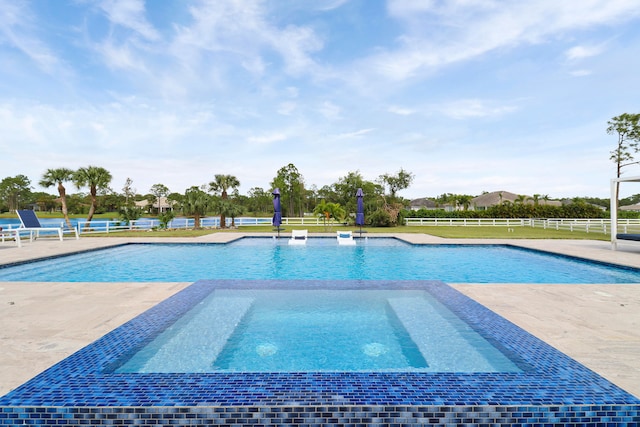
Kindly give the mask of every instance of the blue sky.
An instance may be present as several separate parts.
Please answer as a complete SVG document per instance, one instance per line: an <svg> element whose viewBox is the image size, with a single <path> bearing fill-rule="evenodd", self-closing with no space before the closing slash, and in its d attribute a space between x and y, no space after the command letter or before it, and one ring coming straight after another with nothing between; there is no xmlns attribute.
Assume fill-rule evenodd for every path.
<svg viewBox="0 0 640 427"><path fill-rule="evenodd" d="M232 174L240 180L243 195L252 187L268 188L278 169L292 162L301 171L307 186L332 184L352 170L369 180L404 169L416 175L413 185L399 194L411 198L451 193L476 195L486 191L505 190L520 194L545 194L551 197L609 196L609 181L616 171L608 156L618 140L606 134L607 120L621 113L640 113L640 9L636 0L387 0L155 1L129 0L0 0L0 178L26 174L35 186L47 168L101 166L113 173L112 189L120 192L128 176L139 193L145 193L158 182L177 192L212 181L215 174ZM640 175L640 166L630 166L626 175ZM640 193L640 189L623 189L622 195Z"/></svg>

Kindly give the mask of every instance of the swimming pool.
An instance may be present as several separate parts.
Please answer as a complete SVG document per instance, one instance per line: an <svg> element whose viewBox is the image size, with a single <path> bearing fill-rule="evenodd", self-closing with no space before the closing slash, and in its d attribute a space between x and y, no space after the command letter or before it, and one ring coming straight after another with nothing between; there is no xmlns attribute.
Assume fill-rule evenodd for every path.
<svg viewBox="0 0 640 427"><path fill-rule="evenodd" d="M335 238L309 238L307 246L287 246L287 239L244 238L228 244L132 244L0 268L0 281L91 282L119 282L194 281L202 279L244 279L249 280L268 279L417 280L439 280L456 283L640 283L640 270L615 266L504 245L412 245L396 239L380 238L358 239L358 246L337 246Z"/></svg>
<svg viewBox="0 0 640 427"><path fill-rule="evenodd" d="M640 421L640 401L578 363L443 283L431 281L281 281L214 280L197 282L44 372L0 399L0 425L13 425L23 421L39 422L46 425L79 424L117 425L145 419L161 425L197 423L201 425L324 425L353 424L482 425L563 424L598 425L603 422L621 426ZM117 367L216 291L224 290L358 290L364 288L372 290L398 290L427 292L487 340L497 345L520 369L515 372L385 372L303 371L291 372L117 373Z"/></svg>
<svg viewBox="0 0 640 427"><path fill-rule="evenodd" d="M288 289L217 289L114 371L119 373L198 372L320 372L332 371L353 372L360 371L385 372L521 372L517 365L424 290L310 289L288 287Z"/></svg>
<svg viewBox="0 0 640 427"><path fill-rule="evenodd" d="M0 425L35 423L46 425L126 425L147 421L151 424L246 425L328 425L347 424L370 425L611 425L622 426L640 422L640 400L563 354L440 281L418 279L424 265L446 263L434 253L422 249L451 249L447 246L413 246L394 239L387 241L370 238L366 247L336 247L334 239L310 239L308 247L290 248L268 239L246 239L227 245L128 245L66 257L4 269L2 273L20 270L30 282L45 264L45 279L63 270L56 280L68 281L64 273L81 277L114 257L118 265L128 260L127 269L112 265L102 273L106 279L124 271L125 281L132 281L142 269L160 269L159 280L165 281L175 269L183 282L185 272L168 253L204 249L204 256L198 260L211 280L200 280L0 398ZM305 291L308 297L336 291L384 294L387 300L418 292L445 307L460 321L508 359L518 369L472 370L458 368L428 372L423 365L433 359L427 355L413 367L345 370L340 368L291 370L268 368L238 372L235 368L198 372L173 368L144 371L121 369L126 363L216 293L232 293L234 299L265 291L279 293ZM606 266L505 246L475 247L493 255L483 262L484 267L466 263L467 268L485 270L490 261L493 269L505 269L505 265L534 264L533 273L558 261L563 279L571 271ZM615 280L638 282L635 270L613 268ZM281 347L271 342L251 347L267 356ZM242 248L248 255L237 260L220 255ZM361 353L380 354L381 346L358 347ZM453 257L465 260L474 252L454 252ZM407 335L426 328L403 326ZM211 326L222 330L225 323L217 319ZM72 271L76 263L85 264L78 274ZM402 256L409 249L422 257ZM249 278L231 277L245 270ZM358 270L361 277L352 278L350 269ZM410 304L404 302L397 305L410 312ZM464 358L466 353L452 350L451 354ZM449 265L438 272L443 275L453 266ZM266 266L254 271L253 263ZM416 347L421 339L411 337ZM504 281L517 282L511 275ZM316 260L312 253L324 255ZM291 278L283 271L295 272ZM365 344L384 344L372 340Z"/></svg>

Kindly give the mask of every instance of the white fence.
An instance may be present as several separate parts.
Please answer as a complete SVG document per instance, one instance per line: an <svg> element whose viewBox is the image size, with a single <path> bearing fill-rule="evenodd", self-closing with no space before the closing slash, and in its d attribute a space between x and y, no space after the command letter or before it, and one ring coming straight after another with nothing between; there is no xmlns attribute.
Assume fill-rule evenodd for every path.
<svg viewBox="0 0 640 427"><path fill-rule="evenodd" d="M610 233L611 221L607 219L567 219L561 218L551 219L471 218L405 218L405 226L454 226L497 227L533 227L558 230L579 231L606 234ZM131 221L127 224L118 220L94 220L89 223L84 220L77 220L75 225L81 234L94 233L107 233L134 230L149 230L159 227L159 219L141 219ZM326 223L323 217L283 217L281 226L338 226L346 224L337 222L332 219ZM239 217L234 220L235 226L270 226L272 222L272 217ZM618 219L618 233L640 233L640 219ZM169 223L169 227L173 229L188 229L194 227L194 218L176 218ZM206 217L201 219L201 227L208 228L220 228L219 217ZM19 224L0 224L5 230L19 227ZM226 219L227 226L231 226L232 222L231 218ZM59 223L64 226L63 222Z"/></svg>
<svg viewBox="0 0 640 427"><path fill-rule="evenodd" d="M480 218L405 218L405 225L410 226L505 226L509 227L518 226L530 226L530 219L524 219Z"/></svg>
<svg viewBox="0 0 640 427"><path fill-rule="evenodd" d="M455 218L405 218L405 225L410 226L474 226L529 227L534 227L548 229L575 231L581 231L589 233L597 233L608 234L611 230L611 221L608 219L567 219L563 218L539 219L510 219L488 218L471 219ZM640 219L618 219L618 233L640 233Z"/></svg>
<svg viewBox="0 0 640 427"><path fill-rule="evenodd" d="M83 220L78 220L76 225L80 234L97 233L109 233L123 231L144 230L151 230L160 226L159 220L155 219L143 219L139 220L132 220L127 224L122 221L116 220L93 220L89 223ZM310 217L283 217L281 226L294 225L306 225L310 226L315 225L320 226L327 225L332 226L343 225L332 220L325 224L324 218ZM270 226L272 223L272 217L238 217L233 222L236 226ZM175 229L187 229L194 228L194 218L175 218L169 223L168 228ZM200 219L200 226L204 228L220 228L220 217L205 217ZM227 227L232 226L232 218L226 218L226 223Z"/></svg>

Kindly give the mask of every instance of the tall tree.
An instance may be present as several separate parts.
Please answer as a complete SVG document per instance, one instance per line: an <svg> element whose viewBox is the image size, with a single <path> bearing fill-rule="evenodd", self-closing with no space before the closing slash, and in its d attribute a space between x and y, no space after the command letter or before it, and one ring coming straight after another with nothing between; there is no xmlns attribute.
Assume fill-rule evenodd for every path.
<svg viewBox="0 0 640 427"><path fill-rule="evenodd" d="M286 209L286 216L290 216L298 214L302 217L303 213L295 208L297 208L301 210L302 202L301 198L304 191L304 179L296 167L291 163L286 166L278 170L277 175L271 183L272 188L280 188L283 206L283 209Z"/></svg>
<svg viewBox="0 0 640 427"><path fill-rule="evenodd" d="M0 196L7 204L9 211L15 211L21 208L22 201L29 197L31 193L31 181L26 175L18 175L17 176L4 178L0 183Z"/></svg>
<svg viewBox="0 0 640 427"><path fill-rule="evenodd" d="M337 182L332 185L333 193L328 200L339 203L349 213L355 213L356 209L356 195L358 188L361 188L366 195L365 202L365 210L368 211L374 209L376 204L379 200L379 196L383 196L385 188L381 185L364 179L358 170L354 172L350 172L345 176L340 178Z"/></svg>
<svg viewBox="0 0 640 427"><path fill-rule="evenodd" d="M194 217L194 228L199 230L201 217L205 216L211 204L211 197L205 192L196 186L193 186L186 190L182 202L182 210L185 215Z"/></svg>
<svg viewBox="0 0 640 427"><path fill-rule="evenodd" d="M132 187L133 183L132 179L128 177L126 178L125 184L122 189L123 193L125 197L125 206L126 208L130 207L130 202L132 202L134 197L136 193L136 189Z"/></svg>
<svg viewBox="0 0 640 427"><path fill-rule="evenodd" d="M58 168L56 169L47 169L39 183L39 185L45 188L48 188L57 184L58 195L59 194L62 212L66 223L69 228L73 228L69 217L66 196L66 189L62 183L72 181L74 173L71 169L65 168Z"/></svg>
<svg viewBox="0 0 640 427"><path fill-rule="evenodd" d="M380 181L389 188L389 192L392 199L395 199L397 192L404 189L408 188L411 184L413 182L414 176L411 172L406 171L401 168L396 175L384 174L379 177Z"/></svg>
<svg viewBox="0 0 640 427"><path fill-rule="evenodd" d="M608 121L607 133L611 135L617 135L617 146L611 153L610 159L616 164L616 177L620 179L622 172L622 168L634 164L638 163L634 158L634 154L639 151L640 135L640 114L634 114L624 113L615 117ZM619 183L616 184L616 194L619 194ZM618 200L616 200L616 208L617 210Z"/></svg>
<svg viewBox="0 0 640 427"><path fill-rule="evenodd" d="M268 212L271 207L272 203L272 195L260 187L254 187L249 190L247 194L248 196L248 201L250 210L255 214Z"/></svg>
<svg viewBox="0 0 640 427"><path fill-rule="evenodd" d="M158 215L162 214L161 207L161 198L167 196L170 192L169 188L162 184L158 183L159 184L154 184L150 189L150 193L154 196L158 205Z"/></svg>
<svg viewBox="0 0 640 427"><path fill-rule="evenodd" d="M111 173L102 167L89 166L78 169L73 176L73 181L78 189L85 186L89 188L91 204L87 218L87 226L91 221L96 210L97 206L97 190L107 190L112 178Z"/></svg>
<svg viewBox="0 0 640 427"><path fill-rule="evenodd" d="M231 175L215 174L215 181L209 182L209 190L220 195L222 202L220 206L224 206L224 208L220 209L220 228L226 228L226 213L230 208L227 203L228 197L228 189L236 189L240 184L239 180L234 176Z"/></svg>

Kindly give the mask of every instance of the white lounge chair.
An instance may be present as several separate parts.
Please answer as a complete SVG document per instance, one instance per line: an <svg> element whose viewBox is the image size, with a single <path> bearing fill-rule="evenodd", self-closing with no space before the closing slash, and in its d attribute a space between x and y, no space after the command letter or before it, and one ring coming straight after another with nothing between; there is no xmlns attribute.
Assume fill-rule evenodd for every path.
<svg viewBox="0 0 640 427"><path fill-rule="evenodd" d="M308 233L308 230L292 230L292 234L291 237L288 242L289 245L306 245Z"/></svg>
<svg viewBox="0 0 640 427"><path fill-rule="evenodd" d="M357 244L353 238L352 231L337 231L337 241L339 245L348 245L352 246Z"/></svg>
<svg viewBox="0 0 640 427"><path fill-rule="evenodd" d="M21 227L17 228L16 234L18 237L21 232L29 232L31 242L35 239L39 237L40 232L56 232L60 241L63 241L63 234L66 230L61 227L42 227L34 211L28 210L18 210L17 213L21 223ZM76 229L70 229L68 232L74 233L76 239L80 239Z"/></svg>
<svg viewBox="0 0 640 427"><path fill-rule="evenodd" d="M21 242L19 233L17 228L10 228L5 230L0 227L0 239L3 243L7 238L9 239L13 238L15 240L18 247L21 247Z"/></svg>

